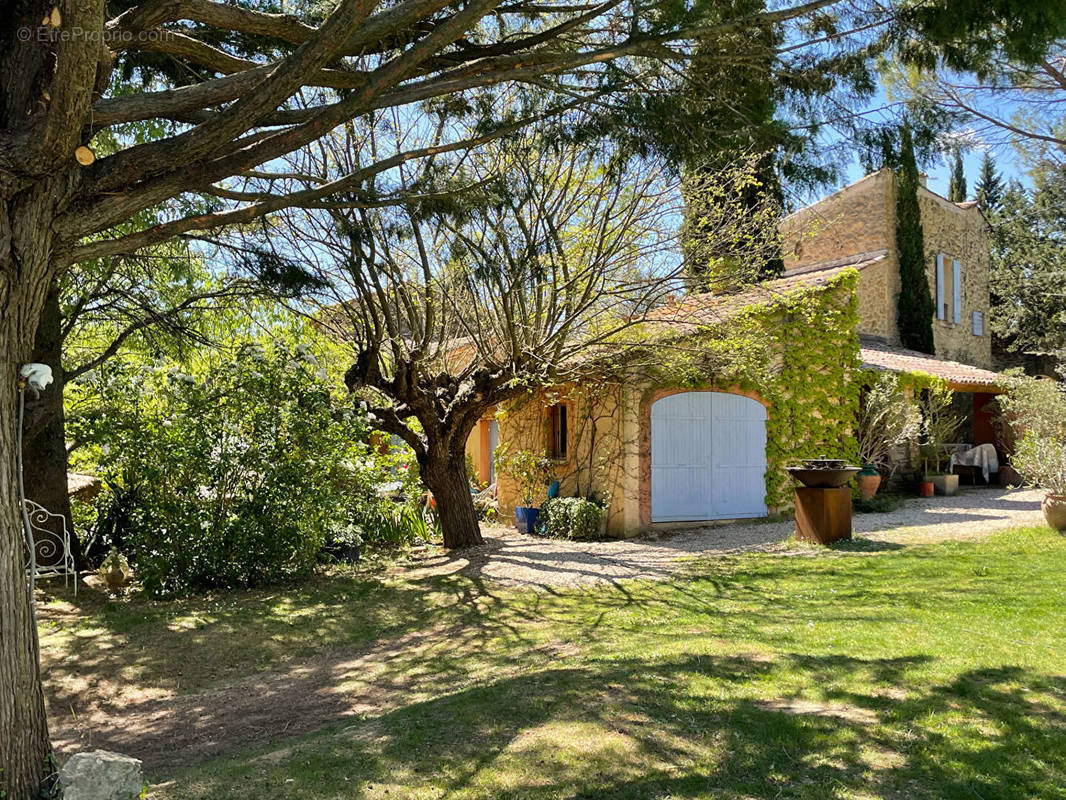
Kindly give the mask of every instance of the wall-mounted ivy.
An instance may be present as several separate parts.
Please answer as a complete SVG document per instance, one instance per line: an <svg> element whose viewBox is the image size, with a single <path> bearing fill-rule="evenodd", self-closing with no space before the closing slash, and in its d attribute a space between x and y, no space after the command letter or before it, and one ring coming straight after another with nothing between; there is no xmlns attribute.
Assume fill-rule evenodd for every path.
<svg viewBox="0 0 1066 800"><path fill-rule="evenodd" d="M800 459L825 455L854 461L858 454L853 432L858 406L861 376L858 335L857 270L845 270L824 284L774 296L730 314L727 321L702 328L698 333L673 339L633 336L635 342L655 342L653 352L631 343L598 365L603 372L598 379L530 394L498 412L502 438L517 447L544 448L543 408L564 398L574 404L573 458L558 470L564 493L605 497L623 486L625 452L639 443L624 434L623 409L635 408L646 391L658 388L736 388L756 395L768 402L766 504L779 510L791 506L793 485L784 468ZM611 510L620 514L621 504Z"/></svg>
<svg viewBox="0 0 1066 800"><path fill-rule="evenodd" d="M829 280L825 286L797 290L730 315L728 322L708 327L696 347L680 348L677 355L654 369L653 384L664 387L736 387L759 396L769 403L767 425L767 506L780 509L792 504L792 483L784 468L800 459L824 455L855 461L858 449L852 432L859 404L859 361L857 284L858 271L847 270Z"/></svg>

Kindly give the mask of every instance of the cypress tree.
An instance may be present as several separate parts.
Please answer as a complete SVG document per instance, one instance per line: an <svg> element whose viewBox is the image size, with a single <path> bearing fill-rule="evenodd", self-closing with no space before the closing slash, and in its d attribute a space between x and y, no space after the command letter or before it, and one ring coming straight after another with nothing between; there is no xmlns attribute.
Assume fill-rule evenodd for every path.
<svg viewBox="0 0 1066 800"><path fill-rule="evenodd" d="M900 168L897 174L896 237L901 283L897 312L898 327L903 345L911 349L932 354L934 350L932 321L935 309L927 278L924 250L924 236L917 193L920 182L910 124L905 120L901 129Z"/></svg>
<svg viewBox="0 0 1066 800"><path fill-rule="evenodd" d="M951 170L948 199L952 202L957 203L965 202L967 198L967 182L965 176L961 148L955 148L954 153L954 160Z"/></svg>
<svg viewBox="0 0 1066 800"><path fill-rule="evenodd" d="M683 243L689 287L694 291L719 290L778 276L785 268L777 241L744 242L744 236L717 236L723 225L722 215L743 217L749 212L762 223L760 211L770 202L780 206L784 200L774 152L788 136L775 118L780 92L774 76L775 48L780 45L780 33L772 25L747 29L741 34L727 34L722 41L700 45L688 68L692 104L699 122L692 129L682 159L684 174L682 188L686 206ZM734 162L758 154L752 179L732 188L726 210L720 207L725 197L719 190L717 202L706 202L707 187L735 179ZM766 0L717 0L716 7L723 20L743 18L766 11ZM733 54L728 67L722 65L720 52ZM725 227L743 228L743 221L725 223Z"/></svg>
<svg viewBox="0 0 1066 800"><path fill-rule="evenodd" d="M975 187L975 199L982 211L988 212L998 210L1002 205L1004 193L1004 184L991 155L986 152L983 158L979 178Z"/></svg>

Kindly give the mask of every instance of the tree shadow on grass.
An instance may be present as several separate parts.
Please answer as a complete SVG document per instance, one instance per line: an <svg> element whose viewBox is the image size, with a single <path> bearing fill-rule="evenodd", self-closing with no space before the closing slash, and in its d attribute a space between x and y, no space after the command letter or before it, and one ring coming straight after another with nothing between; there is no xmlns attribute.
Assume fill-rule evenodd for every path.
<svg viewBox="0 0 1066 800"><path fill-rule="evenodd" d="M1066 737L1065 678L1036 675L1017 668L971 670L943 684L922 685L908 677L928 659L867 659L786 654L778 658L692 656L658 661L602 661L571 668L546 668L413 703L351 725L220 760L177 775L165 792L167 798L324 797L588 798L739 797L782 798L909 797L1023 800L1066 797ZM807 688L802 697L767 694L766 684L785 673ZM848 676L852 686L823 693L818 687L837 685Z"/></svg>
<svg viewBox="0 0 1066 800"><path fill-rule="evenodd" d="M931 740L943 718L965 733L945 735L945 748L983 748L996 720L966 723L965 684L939 688L910 674L926 658L868 659L818 654L833 642L807 626L824 625L868 649L878 637L956 605L967 609L993 592L1008 597L1016 584L1016 565L1002 564L975 581L973 567L989 563L990 553L952 546L948 560L940 546L884 557L847 552L797 565L794 559L761 556L705 561L683 580L610 584L588 591L516 592L476 577L453 575L394 581L347 577L296 589L238 593L171 604L115 603L80 619L89 629L55 632L72 639L66 648L49 646L45 677L60 743L115 749L144 757L150 775L165 776L207 759L209 770L239 773L243 766L224 756L241 751L264 756L269 740L310 749L309 760L356 764L351 774L382 783L402 773L400 797L436 774L451 791L486 797L513 796L499 787L521 786L515 797L577 796L563 784L598 793L592 774L608 784L679 780L678 775L722 782L723 764L747 763L738 755L769 748L786 776L792 762L819 767L815 778L800 769L800 782L835 773L816 758L839 749L847 774L869 768L882 777L904 762L906 781L929 778L911 761L915 722L890 716L903 706ZM776 725L795 735L794 726L811 728L828 750L811 745L797 757L788 743L767 744ZM1063 688L1051 682L1037 702L1041 729L1051 738L1061 723L1061 707L1045 699ZM175 796L221 797L222 783L203 774L208 790ZM68 712L72 705L79 719L93 722L92 739L82 739ZM421 730L406 761L398 744L408 729ZM1038 681L1040 674L991 676L1009 684ZM544 770L555 770L554 795L538 788ZM332 793L292 796L360 796L351 785L337 785ZM240 780L258 781L270 763L261 761ZM573 754L572 744L583 739L598 743L587 752ZM300 772L302 761L283 755L284 771ZM930 716L906 705L913 702L943 709ZM288 796L268 788L241 796ZM1045 565L1042 541L1027 545ZM936 640L913 645L938 654ZM946 769L933 751L930 772ZM423 766L419 774L404 774L407 762ZM720 784L741 795L739 779ZM356 723L340 740L336 727ZM749 742L747 728L767 732ZM1011 716L1013 698L999 704Z"/></svg>
<svg viewBox="0 0 1066 800"><path fill-rule="evenodd" d="M857 552L861 553L878 552L887 552L905 549L905 545L896 542L867 539L856 535L853 539L835 542L827 546L829 550L840 552Z"/></svg>
<svg viewBox="0 0 1066 800"><path fill-rule="evenodd" d="M507 636L514 646L522 647L526 636L514 617L501 613L502 603L489 585L463 578L443 577L430 585L381 580L379 576L333 576L301 586L227 592L166 602L134 598L112 601L100 590L82 589L77 595L53 590L39 607L44 682L50 708L53 737L61 751L97 744L136 749L146 735L156 753L180 752L182 745L210 747L214 737L226 735L211 731L212 718L244 731L235 741L254 734L257 720L267 725L272 717L267 698L293 672L281 702L295 702L304 689L311 708L320 708L324 717L350 712L350 705L327 697L329 687L348 669L345 665L386 658L391 649L416 646L433 637L448 637L455 646L479 636ZM248 721L211 704L225 702L230 690L248 706ZM196 697L179 710L169 701L189 695ZM298 731L321 727L322 721L294 726Z"/></svg>

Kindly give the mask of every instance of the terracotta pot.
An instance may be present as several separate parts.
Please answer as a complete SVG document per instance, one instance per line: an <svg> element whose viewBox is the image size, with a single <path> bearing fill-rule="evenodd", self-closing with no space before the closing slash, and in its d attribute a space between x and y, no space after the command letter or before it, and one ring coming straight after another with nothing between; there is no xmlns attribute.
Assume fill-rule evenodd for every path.
<svg viewBox="0 0 1066 800"><path fill-rule="evenodd" d="M920 489L920 496L925 497L930 497L934 496L935 490L935 486L931 480L923 480L920 484L919 491Z"/></svg>
<svg viewBox="0 0 1066 800"><path fill-rule="evenodd" d="M876 493L882 481L881 475L876 472L869 473L861 472L855 478L860 498L864 501L870 500Z"/></svg>
<svg viewBox="0 0 1066 800"><path fill-rule="evenodd" d="M1048 525L1057 531L1066 533L1066 495L1057 495L1048 493L1044 498L1042 502L1042 510Z"/></svg>

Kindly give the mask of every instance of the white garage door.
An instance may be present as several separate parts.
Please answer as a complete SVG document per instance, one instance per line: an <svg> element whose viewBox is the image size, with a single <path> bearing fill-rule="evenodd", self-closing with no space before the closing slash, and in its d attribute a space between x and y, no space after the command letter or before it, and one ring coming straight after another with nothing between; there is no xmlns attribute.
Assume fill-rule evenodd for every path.
<svg viewBox="0 0 1066 800"><path fill-rule="evenodd" d="M716 392L686 392L665 397L655 402L651 410L651 518L653 522L727 519L765 516L765 478L766 410L759 402L743 396Z"/></svg>

